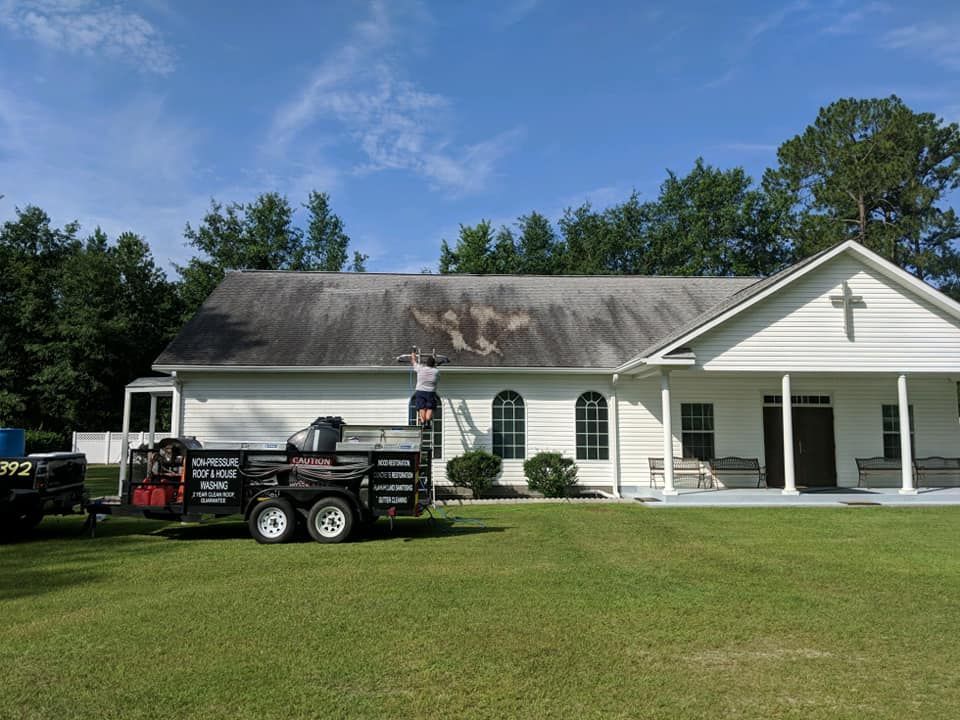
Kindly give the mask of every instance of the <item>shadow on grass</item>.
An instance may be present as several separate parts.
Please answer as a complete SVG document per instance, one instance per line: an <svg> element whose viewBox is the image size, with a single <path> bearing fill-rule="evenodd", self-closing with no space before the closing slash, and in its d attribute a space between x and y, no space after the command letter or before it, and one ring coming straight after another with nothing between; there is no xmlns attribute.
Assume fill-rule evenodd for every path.
<svg viewBox="0 0 960 720"><path fill-rule="evenodd" d="M508 528L502 526L494 527L488 527L483 525L450 523L442 520L425 519L396 521L391 529L389 520L381 519L373 525L363 529L356 535L353 541L367 541L399 539L410 541L442 537L451 537L459 535L469 535L505 532Z"/></svg>
<svg viewBox="0 0 960 720"><path fill-rule="evenodd" d="M371 526L356 528L349 542L363 542L400 539L407 541L422 539L504 531L503 527L484 527L473 525L460 525L428 520L405 520L395 522L392 530L388 521L382 519ZM253 542L246 523L240 520L203 524L169 525L151 534L171 540L192 541L211 541L244 540ZM314 542L308 535L302 524L292 542Z"/></svg>
<svg viewBox="0 0 960 720"><path fill-rule="evenodd" d="M120 541L108 544L77 535L82 525L78 522L61 526L40 524L32 536L7 546L0 546L0 601L31 597L100 581L108 574L108 569L129 561L135 561L148 553L152 555L165 551L162 545L149 540L149 527L126 527L112 535ZM154 529L158 526L155 522L149 524ZM125 523L132 526L137 523Z"/></svg>
<svg viewBox="0 0 960 720"><path fill-rule="evenodd" d="M173 524L164 527L153 534L156 536L171 540L209 541L245 540L252 541L246 522L240 520L205 523Z"/></svg>

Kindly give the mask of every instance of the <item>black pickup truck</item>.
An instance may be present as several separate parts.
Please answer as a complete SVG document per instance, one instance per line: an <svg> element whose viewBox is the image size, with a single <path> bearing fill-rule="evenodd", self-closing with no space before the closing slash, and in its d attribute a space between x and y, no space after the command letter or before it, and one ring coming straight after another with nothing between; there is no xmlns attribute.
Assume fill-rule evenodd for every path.
<svg viewBox="0 0 960 720"><path fill-rule="evenodd" d="M45 515L81 512L85 499L85 488L86 456L79 453L55 452L28 455L20 457L0 457L0 536L14 537L27 533L37 525Z"/></svg>

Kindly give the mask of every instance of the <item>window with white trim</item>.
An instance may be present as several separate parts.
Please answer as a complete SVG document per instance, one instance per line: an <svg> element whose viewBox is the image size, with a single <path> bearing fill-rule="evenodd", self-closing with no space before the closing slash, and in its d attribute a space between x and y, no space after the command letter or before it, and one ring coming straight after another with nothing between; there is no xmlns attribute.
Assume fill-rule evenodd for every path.
<svg viewBox="0 0 960 720"><path fill-rule="evenodd" d="M581 395L576 402L575 412L576 434L576 460L609 460L608 406L606 400L602 394L593 391L589 391Z"/></svg>
<svg viewBox="0 0 960 720"><path fill-rule="evenodd" d="M525 407L523 399L518 393L510 390L501 391L493 400L493 454L505 459L523 459L525 455Z"/></svg>
<svg viewBox="0 0 960 720"><path fill-rule="evenodd" d="M438 394L437 399L436 406L433 411L431 426L431 437L434 459L442 459L442 403ZM414 395L410 400L408 407L408 424L413 425L417 424L417 416L418 412L416 408Z"/></svg>
<svg viewBox="0 0 960 720"><path fill-rule="evenodd" d="M682 403L681 408L682 450L683 458L694 458L705 460L715 457L714 450L714 416L712 403Z"/></svg>
<svg viewBox="0 0 960 720"><path fill-rule="evenodd" d="M883 457L889 459L901 459L900 429L899 406L894 404L889 405L885 404L882 406L883 442ZM909 404L908 408L910 431L911 452L915 456L915 435L913 406Z"/></svg>

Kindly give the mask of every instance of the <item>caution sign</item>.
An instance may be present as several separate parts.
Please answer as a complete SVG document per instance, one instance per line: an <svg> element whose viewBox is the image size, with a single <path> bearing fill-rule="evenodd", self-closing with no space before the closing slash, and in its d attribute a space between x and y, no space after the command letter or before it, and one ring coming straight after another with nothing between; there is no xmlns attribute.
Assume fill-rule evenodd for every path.
<svg viewBox="0 0 960 720"><path fill-rule="evenodd" d="M414 515L416 510L418 481L418 452L373 452L373 468L370 473L370 504L373 511L379 514L388 513L392 508L396 515Z"/></svg>
<svg viewBox="0 0 960 720"><path fill-rule="evenodd" d="M242 451L220 450L192 450L188 453L186 470L185 505L185 512L198 513L235 514L242 512L242 479L239 473L241 465Z"/></svg>

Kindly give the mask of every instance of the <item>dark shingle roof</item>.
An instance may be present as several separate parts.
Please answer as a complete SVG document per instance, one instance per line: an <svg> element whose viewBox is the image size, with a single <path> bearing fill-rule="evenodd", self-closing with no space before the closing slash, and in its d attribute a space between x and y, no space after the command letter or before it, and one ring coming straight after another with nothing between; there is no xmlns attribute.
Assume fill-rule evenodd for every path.
<svg viewBox="0 0 960 720"><path fill-rule="evenodd" d="M636 276L499 276L243 271L230 273L157 359L156 366L394 366L394 358L414 344L449 355L455 365L471 367L613 368L757 282L757 278L650 277Z"/></svg>

